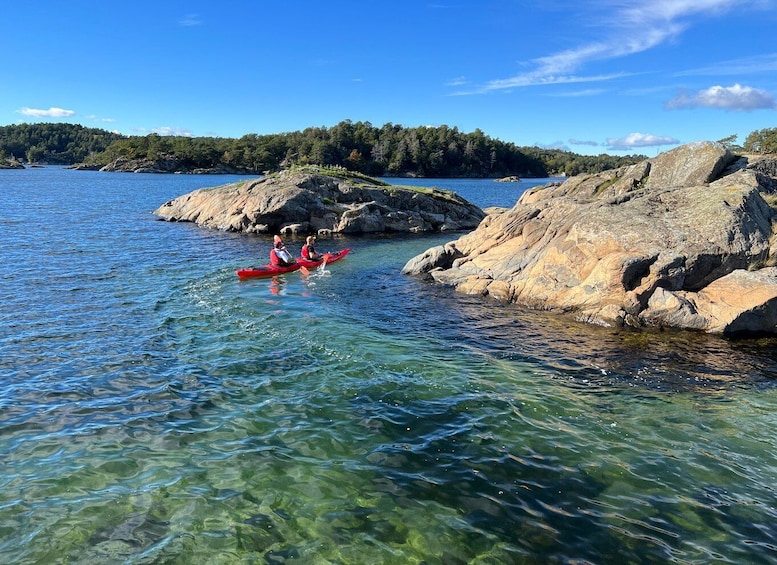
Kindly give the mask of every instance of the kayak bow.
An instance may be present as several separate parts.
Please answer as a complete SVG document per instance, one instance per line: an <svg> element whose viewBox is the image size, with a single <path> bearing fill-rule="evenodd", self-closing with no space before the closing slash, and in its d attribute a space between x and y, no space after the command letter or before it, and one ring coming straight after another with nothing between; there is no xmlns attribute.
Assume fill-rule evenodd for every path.
<svg viewBox="0 0 777 565"><path fill-rule="evenodd" d="M326 262L327 264L335 262L343 258L351 251L347 248L334 253L325 253L321 259L313 261L305 259L301 257L296 259L296 263L288 266L280 266L269 264L257 267L251 267L235 271L237 275L240 279L255 278L266 278L302 269L313 268L317 267Z"/></svg>

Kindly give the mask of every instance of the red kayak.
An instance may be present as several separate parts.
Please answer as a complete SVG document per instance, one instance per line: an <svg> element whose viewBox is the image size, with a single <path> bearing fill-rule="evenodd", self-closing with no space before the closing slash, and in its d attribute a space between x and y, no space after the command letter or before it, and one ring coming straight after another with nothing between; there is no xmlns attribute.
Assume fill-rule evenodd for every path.
<svg viewBox="0 0 777 565"><path fill-rule="evenodd" d="M236 273L240 279L253 278L266 278L298 270L303 266L297 263L296 263L288 266L280 266L269 264L258 267L253 267L237 270Z"/></svg>
<svg viewBox="0 0 777 565"><path fill-rule="evenodd" d="M296 260L298 265L307 268L314 268L319 266L325 262L328 264L335 262L345 257L350 251L349 247L334 253L324 253L322 259L316 260L310 260L300 257Z"/></svg>
<svg viewBox="0 0 777 565"><path fill-rule="evenodd" d="M296 263L288 266L278 266L270 264L258 267L253 267L237 270L236 273L240 279L255 278L267 278L301 269L314 268L319 266L325 262L328 264L339 260L343 258L351 251L347 248L334 253L328 253L324 254L322 259L313 261L302 258L297 258Z"/></svg>

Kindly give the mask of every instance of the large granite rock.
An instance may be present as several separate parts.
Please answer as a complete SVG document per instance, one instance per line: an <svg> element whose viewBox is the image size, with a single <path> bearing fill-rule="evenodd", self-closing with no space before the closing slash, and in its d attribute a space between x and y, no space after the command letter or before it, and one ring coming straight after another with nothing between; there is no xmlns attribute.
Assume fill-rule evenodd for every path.
<svg viewBox="0 0 777 565"><path fill-rule="evenodd" d="M327 233L424 232L472 229L486 216L483 211L454 193L437 189L392 186L372 178L334 170L300 167L266 177L213 188L200 189L167 202L154 212L165 220L194 222L203 226L227 231L263 233Z"/></svg>
<svg viewBox="0 0 777 565"><path fill-rule="evenodd" d="M403 273L424 275L468 293L478 293L532 307L573 313L580 320L605 325L668 326L721 333L760 332L777 333L777 268L760 268L774 265L777 252L773 227L776 184L769 159L754 163L735 158L721 144L706 142L683 146L636 165L594 175L583 175L525 193L513 208L487 216L475 231L408 261Z"/></svg>

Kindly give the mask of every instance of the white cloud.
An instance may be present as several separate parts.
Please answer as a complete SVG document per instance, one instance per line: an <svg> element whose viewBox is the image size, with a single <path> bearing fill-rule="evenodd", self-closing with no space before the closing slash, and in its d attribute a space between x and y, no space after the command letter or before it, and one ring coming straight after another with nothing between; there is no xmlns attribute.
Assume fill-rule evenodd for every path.
<svg viewBox="0 0 777 565"><path fill-rule="evenodd" d="M194 137L190 130L180 128L176 128L165 126L158 128L151 129L151 133L155 133L161 136L171 136L190 137Z"/></svg>
<svg viewBox="0 0 777 565"><path fill-rule="evenodd" d="M18 112L23 115L35 118L62 118L74 116L75 112L71 110L67 110L59 108L52 107L47 110L24 107Z"/></svg>
<svg viewBox="0 0 777 565"><path fill-rule="evenodd" d="M690 94L683 92L673 99L666 103L666 109L703 108L723 109L730 111L751 111L759 109L777 109L777 102L774 95L767 91L737 84L729 87L715 86Z"/></svg>
<svg viewBox="0 0 777 565"><path fill-rule="evenodd" d="M586 44L529 61L535 69L506 79L489 81L479 92L508 89L513 87L586 82L597 82L610 80L628 75L624 73L603 74L587 76L579 74L580 69L590 62L614 59L642 52L657 46L682 33L687 26L683 19L700 14L718 15L746 2L743 0L640 0L625 2L621 0L609 0L600 4L602 15L590 13L585 16L591 21L598 21L604 30L601 41Z"/></svg>
<svg viewBox="0 0 777 565"><path fill-rule="evenodd" d="M621 138L607 138L607 145L609 150L627 150L636 148L662 146L663 145L675 145L681 143L677 139L665 136L656 136L651 134L635 133L631 133Z"/></svg>

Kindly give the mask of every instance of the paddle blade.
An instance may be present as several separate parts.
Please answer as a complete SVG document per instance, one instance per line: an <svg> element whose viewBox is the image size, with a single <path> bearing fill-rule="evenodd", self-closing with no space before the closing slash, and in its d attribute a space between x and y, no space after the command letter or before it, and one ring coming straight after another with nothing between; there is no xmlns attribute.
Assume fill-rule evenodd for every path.
<svg viewBox="0 0 777 565"><path fill-rule="evenodd" d="M301 265L300 270L306 276L310 274L309 270L304 266L302 266Z"/></svg>

